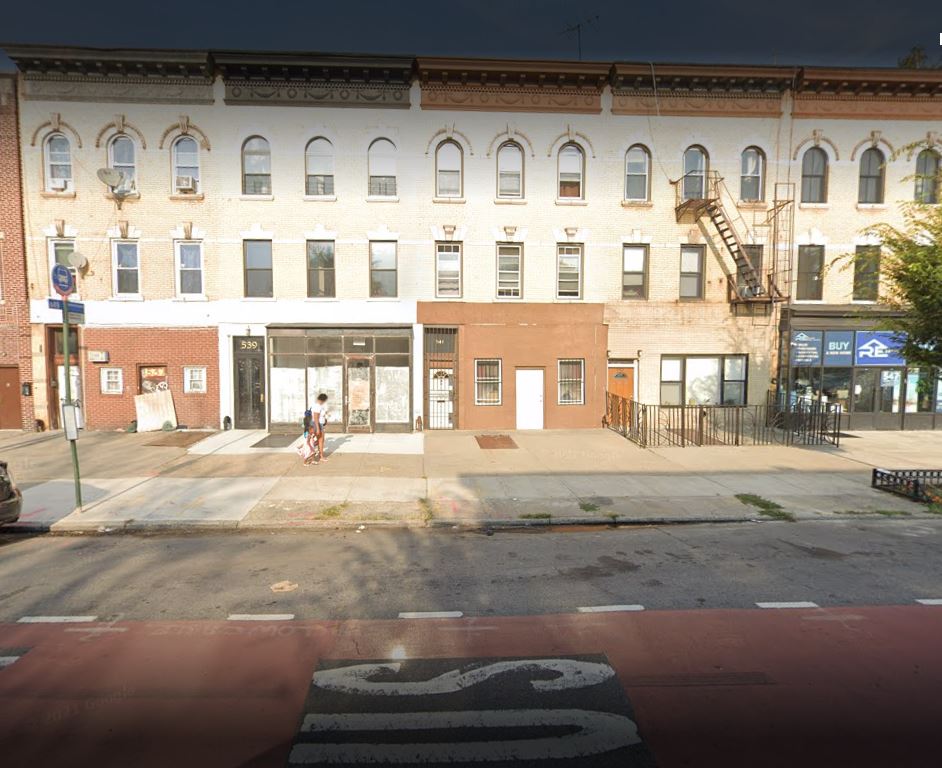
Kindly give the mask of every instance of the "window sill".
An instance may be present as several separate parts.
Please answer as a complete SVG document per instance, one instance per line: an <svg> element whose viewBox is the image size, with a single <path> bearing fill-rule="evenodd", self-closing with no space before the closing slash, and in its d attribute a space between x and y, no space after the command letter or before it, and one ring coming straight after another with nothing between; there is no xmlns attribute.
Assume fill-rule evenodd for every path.
<svg viewBox="0 0 942 768"><path fill-rule="evenodd" d="M527 202L525 198L504 198L498 197L494 199L494 204L499 205L525 205Z"/></svg>
<svg viewBox="0 0 942 768"><path fill-rule="evenodd" d="M248 201L273 201L275 197L271 194L261 195L249 195L243 194L239 196L239 200Z"/></svg>
<svg viewBox="0 0 942 768"><path fill-rule="evenodd" d="M799 209L818 210L825 210L830 208L830 203L799 203Z"/></svg>
<svg viewBox="0 0 942 768"><path fill-rule="evenodd" d="M303 195L303 201L324 202L337 202L337 195ZM243 196L242 199L260 199L256 196ZM265 199L272 199L274 198L268 195Z"/></svg>
<svg viewBox="0 0 942 768"><path fill-rule="evenodd" d="M856 206L857 210L888 210L888 205L884 203L857 203Z"/></svg>
<svg viewBox="0 0 942 768"><path fill-rule="evenodd" d="M276 301L275 297L253 297L243 296L241 300L252 302L272 302Z"/></svg>
<svg viewBox="0 0 942 768"><path fill-rule="evenodd" d="M557 405L561 407L570 406L583 406L586 404L583 402L576 403L568 402L557 402Z"/></svg>
<svg viewBox="0 0 942 768"><path fill-rule="evenodd" d="M401 298L397 297L369 297L366 301L375 302L387 302L385 303L394 302L399 302Z"/></svg>
<svg viewBox="0 0 942 768"><path fill-rule="evenodd" d="M118 397L123 395L123 392L109 392L103 391L102 390L101 395L107 397Z"/></svg>
<svg viewBox="0 0 942 768"><path fill-rule="evenodd" d="M185 390L183 394L186 395L205 396L207 393L204 391L187 391Z"/></svg>
<svg viewBox="0 0 942 768"><path fill-rule="evenodd" d="M173 298L173 301L180 302L205 302L209 299L204 295L194 295L185 296L179 295Z"/></svg>
<svg viewBox="0 0 942 768"><path fill-rule="evenodd" d="M125 294L123 295L114 295L109 299L110 301L127 302L140 302L144 301L143 295L139 294Z"/></svg>
<svg viewBox="0 0 942 768"><path fill-rule="evenodd" d="M53 191L45 190L40 193L42 198L49 199L74 199L77 194L73 191Z"/></svg>
<svg viewBox="0 0 942 768"><path fill-rule="evenodd" d="M499 402L497 403L481 403L475 402L475 407L499 407L503 404Z"/></svg>
<svg viewBox="0 0 942 768"><path fill-rule="evenodd" d="M523 299L522 294L521 296L513 297L502 296L495 297L495 301L500 302L521 302Z"/></svg>
<svg viewBox="0 0 942 768"><path fill-rule="evenodd" d="M375 195L366 197L366 202L373 203L373 202L382 203L384 202L389 203L398 203L401 199L397 196L380 196Z"/></svg>
<svg viewBox="0 0 942 768"><path fill-rule="evenodd" d="M647 200L622 200L620 205L624 208L654 208L654 202Z"/></svg>
<svg viewBox="0 0 942 768"><path fill-rule="evenodd" d="M305 297L304 300L305 302L316 303L336 303L340 301L340 299L336 297Z"/></svg>
<svg viewBox="0 0 942 768"><path fill-rule="evenodd" d="M200 201L204 200L204 193L174 193L169 196L169 200L180 201Z"/></svg>
<svg viewBox="0 0 942 768"><path fill-rule="evenodd" d="M794 303L805 304L812 304L810 305L819 304L823 304L825 303L823 299L798 299L794 299Z"/></svg>
<svg viewBox="0 0 942 768"><path fill-rule="evenodd" d="M565 199L557 198L555 202L556 206L587 206L588 204L586 200L580 199Z"/></svg>
<svg viewBox="0 0 942 768"><path fill-rule="evenodd" d="M741 200L737 202L737 207L746 209L757 210L764 210L768 209L768 204L764 201L759 200L745 201Z"/></svg>
<svg viewBox="0 0 942 768"><path fill-rule="evenodd" d="M119 199L122 203L126 201L135 201L140 199L140 193L135 191L135 192L128 194L124 196L117 196L110 192L104 194L105 199L117 201Z"/></svg>
<svg viewBox="0 0 942 768"><path fill-rule="evenodd" d="M872 306L880 303L879 300L868 300L852 299L851 303L855 305L867 305Z"/></svg>
<svg viewBox="0 0 942 768"><path fill-rule="evenodd" d="M557 303L576 303L584 300L580 297L557 297L553 300Z"/></svg>
<svg viewBox="0 0 942 768"><path fill-rule="evenodd" d="M432 202L438 204L465 204L467 200L463 197L433 197Z"/></svg>
<svg viewBox="0 0 942 768"><path fill-rule="evenodd" d="M700 296L701 297L678 297L678 302L683 303L697 303L706 301L704 297Z"/></svg>

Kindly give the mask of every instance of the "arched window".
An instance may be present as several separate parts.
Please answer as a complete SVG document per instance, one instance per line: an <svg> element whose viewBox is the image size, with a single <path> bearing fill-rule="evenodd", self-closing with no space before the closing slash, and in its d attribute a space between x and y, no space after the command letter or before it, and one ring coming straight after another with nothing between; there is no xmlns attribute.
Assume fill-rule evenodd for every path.
<svg viewBox="0 0 942 768"><path fill-rule="evenodd" d="M939 154L932 150L926 149L918 153L916 165L915 192L914 198L916 202L927 204L937 204L940 181L940 159Z"/></svg>
<svg viewBox="0 0 942 768"><path fill-rule="evenodd" d="M334 196L334 158L333 147L327 139L321 137L311 140L308 144L305 151L306 181L305 194L309 196Z"/></svg>
<svg viewBox="0 0 942 768"><path fill-rule="evenodd" d="M745 149L741 157L741 177L740 200L748 202L760 201L764 200L765 160L765 154L758 148L753 146Z"/></svg>
<svg viewBox="0 0 942 768"><path fill-rule="evenodd" d="M582 199L584 194L584 154L581 147L573 143L569 143L560 148L558 155L558 197L562 199Z"/></svg>
<svg viewBox="0 0 942 768"><path fill-rule="evenodd" d="M683 200L704 199L706 191L706 177L708 170L708 159L706 151L700 146L690 146L683 155Z"/></svg>
<svg viewBox="0 0 942 768"><path fill-rule="evenodd" d="M378 197L395 197L397 193L397 179L396 146L389 140L382 137L372 142L368 151L369 196Z"/></svg>
<svg viewBox="0 0 942 768"><path fill-rule="evenodd" d="M523 181L523 152L520 146L514 142L508 141L501 145L497 154L497 196L501 198L522 198L524 194Z"/></svg>
<svg viewBox="0 0 942 768"><path fill-rule="evenodd" d="M123 180L120 186L121 190L132 191L136 189L135 144L127 135L118 135L109 143L109 166L122 173Z"/></svg>
<svg viewBox="0 0 942 768"><path fill-rule="evenodd" d="M436 197L462 197L462 150L458 144L450 140L446 140L439 145L436 151Z"/></svg>
<svg viewBox="0 0 942 768"><path fill-rule="evenodd" d="M258 136L248 138L243 145L242 152L243 195L271 195L271 157L269 144L267 140Z"/></svg>
<svg viewBox="0 0 942 768"><path fill-rule="evenodd" d="M52 134L46 140L44 145L45 153L45 186L47 191L54 192L64 192L73 190L73 182L70 145L69 141L63 134Z"/></svg>
<svg viewBox="0 0 942 768"><path fill-rule="evenodd" d="M801 203L825 203L827 199L827 173L828 159L824 150L819 147L812 147L805 152L802 162Z"/></svg>
<svg viewBox="0 0 942 768"><path fill-rule="evenodd" d="M884 202L884 167L885 159L883 153L875 147L871 147L862 153L860 161L859 184L858 203L879 204Z"/></svg>
<svg viewBox="0 0 942 768"><path fill-rule="evenodd" d="M626 152L626 172L625 199L631 201L648 201L650 193L649 181L650 175L650 154L646 147L639 145L634 145Z"/></svg>
<svg viewBox="0 0 942 768"><path fill-rule="evenodd" d="M178 193L197 193L200 188L199 148L195 139L185 135L177 138L172 147L172 158L174 178L173 189Z"/></svg>

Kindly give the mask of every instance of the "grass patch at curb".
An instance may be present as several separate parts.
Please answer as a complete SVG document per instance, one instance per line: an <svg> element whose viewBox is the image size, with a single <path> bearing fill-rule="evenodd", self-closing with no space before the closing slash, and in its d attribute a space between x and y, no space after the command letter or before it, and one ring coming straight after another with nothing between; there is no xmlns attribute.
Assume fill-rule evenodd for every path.
<svg viewBox="0 0 942 768"><path fill-rule="evenodd" d="M430 523L435 517L434 505L428 498L424 497L418 500L419 505L422 513L422 518L425 523Z"/></svg>
<svg viewBox="0 0 942 768"><path fill-rule="evenodd" d="M595 512L599 510L599 506L597 504L590 502L583 501L579 503L579 508L584 512Z"/></svg>
<svg viewBox="0 0 942 768"><path fill-rule="evenodd" d="M845 510L840 514L855 515L866 515L873 514L888 517L909 516L910 512L902 510L880 509L874 510Z"/></svg>
<svg viewBox="0 0 942 768"><path fill-rule="evenodd" d="M734 495L741 503L759 508L760 513L774 519L782 521L795 522L797 518L791 513L785 511L783 507L775 502L754 494L743 493Z"/></svg>
<svg viewBox="0 0 942 768"><path fill-rule="evenodd" d="M551 519L552 515L549 513L541 512L543 513L527 513L520 515L520 519Z"/></svg>
<svg viewBox="0 0 942 768"><path fill-rule="evenodd" d="M320 512L320 516L330 518L339 517L347 506L346 502L326 508Z"/></svg>

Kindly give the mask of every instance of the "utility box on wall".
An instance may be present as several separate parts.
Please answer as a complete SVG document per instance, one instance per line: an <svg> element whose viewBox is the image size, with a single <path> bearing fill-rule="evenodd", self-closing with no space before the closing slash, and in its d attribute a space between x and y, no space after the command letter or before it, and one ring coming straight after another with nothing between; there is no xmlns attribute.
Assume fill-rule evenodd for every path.
<svg viewBox="0 0 942 768"><path fill-rule="evenodd" d="M97 350L88 350L87 354L89 362L96 363L107 363L110 359L109 351Z"/></svg>

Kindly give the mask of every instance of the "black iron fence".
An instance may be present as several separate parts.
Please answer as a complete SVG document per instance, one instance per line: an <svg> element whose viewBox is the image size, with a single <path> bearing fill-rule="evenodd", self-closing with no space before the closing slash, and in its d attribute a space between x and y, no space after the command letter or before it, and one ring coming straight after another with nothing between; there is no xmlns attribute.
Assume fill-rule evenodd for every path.
<svg viewBox="0 0 942 768"><path fill-rule="evenodd" d="M736 446L759 445L805 445L840 444L840 405L805 399L777 399L771 396L765 405L654 405L640 403L606 392L606 425L642 447L731 445Z"/></svg>
<svg viewBox="0 0 942 768"><path fill-rule="evenodd" d="M874 468L872 474L872 488L888 491L918 501L929 503L942 503L942 470L893 470Z"/></svg>

